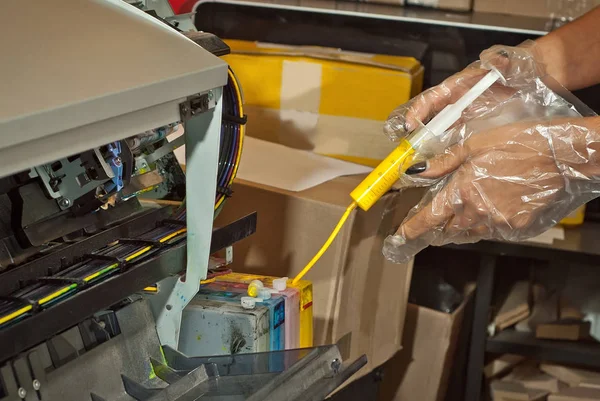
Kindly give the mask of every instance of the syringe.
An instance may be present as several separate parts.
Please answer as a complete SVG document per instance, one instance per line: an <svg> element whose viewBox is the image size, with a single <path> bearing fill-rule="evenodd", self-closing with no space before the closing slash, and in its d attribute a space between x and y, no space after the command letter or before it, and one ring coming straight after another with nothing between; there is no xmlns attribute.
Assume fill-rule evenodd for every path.
<svg viewBox="0 0 600 401"><path fill-rule="evenodd" d="M412 165L412 161L417 150L429 139L441 135L460 119L463 111L498 80L504 81L503 77L497 70L493 69L486 74L482 79L453 104L448 105L424 126L417 130L411 135L400 142L399 146L395 149L349 194L353 200L325 243L313 258L294 279L292 283L297 283L314 265L330 246L351 213L357 206L364 211L368 211L384 194L388 192L406 169Z"/></svg>

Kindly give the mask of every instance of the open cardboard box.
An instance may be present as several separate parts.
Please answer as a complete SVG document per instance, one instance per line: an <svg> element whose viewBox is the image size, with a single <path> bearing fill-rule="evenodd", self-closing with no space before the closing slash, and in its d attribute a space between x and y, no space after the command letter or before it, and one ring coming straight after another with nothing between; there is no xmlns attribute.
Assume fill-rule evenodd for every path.
<svg viewBox="0 0 600 401"><path fill-rule="evenodd" d="M384 365L384 376L378 400L383 401L401 401L408 400L431 401L443 401L445 397L452 371L456 368L454 362L461 332L464 328L463 320L467 306L473 300L474 287L465 291L465 298L459 307L451 313L445 313L414 304L409 304L407 309L404 336L404 349Z"/></svg>
<svg viewBox="0 0 600 401"><path fill-rule="evenodd" d="M374 164L383 159L396 145L382 134L383 122L394 107L407 101L421 90L423 70L417 59L349 53L333 49L298 47L234 41L228 41L233 53L225 58L241 82L245 100L244 112L248 114L247 134L237 179L232 193L215 224L225 223L251 212L258 211L257 233L234 246L233 271L292 278L305 266L325 241L351 201L350 193ZM421 190L388 193L368 212L355 210L330 248L305 278L313 282L314 345L338 344L345 360L354 360L366 353L369 362L357 377L384 363L400 349L413 262L397 265L386 261L382 254L383 240L396 229L408 211L420 200ZM175 151L181 163L185 160L182 148Z"/></svg>
<svg viewBox="0 0 600 401"><path fill-rule="evenodd" d="M349 193L363 178L364 174L346 176L346 172L356 172L364 167L298 150L249 138L232 196L215 223L226 222L253 211L258 211L257 233L235 245L233 271L268 275L294 277L313 256L327 238L351 200ZM385 362L401 349L403 328L413 263L393 264L383 258L382 247L385 237L394 231L408 211L420 198L421 190L388 193L368 212L354 211L331 247L305 278L313 282L314 345L338 343L346 360L354 360L366 353L370 363L362 370L363 374ZM261 160L266 166L258 166L257 160ZM324 162L328 167L316 167Z"/></svg>
<svg viewBox="0 0 600 401"><path fill-rule="evenodd" d="M299 149L307 150L373 166L389 154L395 145L382 133L383 123L394 108L421 92L423 80L423 66L415 58L347 52L336 49L308 46L293 46L233 40L226 40L231 49L231 54L224 57L240 81L244 94L245 112L248 116L248 135L257 138Z"/></svg>

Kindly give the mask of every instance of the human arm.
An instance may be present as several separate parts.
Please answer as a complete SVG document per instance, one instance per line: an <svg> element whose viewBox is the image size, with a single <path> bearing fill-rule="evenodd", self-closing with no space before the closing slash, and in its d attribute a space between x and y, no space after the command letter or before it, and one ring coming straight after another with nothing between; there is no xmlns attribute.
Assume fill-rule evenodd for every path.
<svg viewBox="0 0 600 401"><path fill-rule="evenodd" d="M600 83L600 31L597 27L600 22L600 8L599 6L578 19L536 40L540 60L546 67L546 72L569 90L575 90L591 86Z"/></svg>

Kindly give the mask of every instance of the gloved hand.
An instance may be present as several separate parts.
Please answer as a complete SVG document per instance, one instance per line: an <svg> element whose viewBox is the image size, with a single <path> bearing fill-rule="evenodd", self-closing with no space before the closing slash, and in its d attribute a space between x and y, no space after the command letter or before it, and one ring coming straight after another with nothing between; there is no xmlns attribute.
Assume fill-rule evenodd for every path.
<svg viewBox="0 0 600 401"><path fill-rule="evenodd" d="M544 74L544 67L540 56L533 41L527 41L518 47L494 46L482 52L479 61L474 62L462 71L448 78L439 85L425 91L392 112L384 126L384 132L395 141L400 139L419 127L421 123L425 124L446 106L453 103L472 87L492 68L498 69L506 81L506 85L498 82L491 89L495 99L490 100L497 102L510 96L520 87L529 84L534 80Z"/></svg>
<svg viewBox="0 0 600 401"><path fill-rule="evenodd" d="M483 239L518 241L536 236L544 232L581 205L600 195L600 122L598 117L585 118L568 102L547 87L540 78L541 70L528 48L507 49L503 48L500 57L505 60L502 65L494 57L494 65L505 74L507 86L498 84L474 102L463 114L463 119L444 135L435 151L436 156L409 168L403 180L430 184L430 189L418 206L413 209L395 234L387 238L384 245L384 256L395 262L405 262L428 245L473 242ZM487 71L472 65L438 87L432 89L395 111L386 125L386 134L391 129L397 138L407 134L406 125L411 129L423 123L470 88ZM498 54L497 49L482 53L483 60L488 53Z"/></svg>
<svg viewBox="0 0 600 401"><path fill-rule="evenodd" d="M536 236L544 232L581 205L600 195L600 122L598 117L573 119L563 119L541 122L522 122L496 128L472 136L465 141L449 148L442 154L409 170L425 178L440 179L428 192L421 203L409 214L394 236L389 237L385 242L384 253L387 258L398 263L406 261L428 245L475 242L482 239L495 239L518 241Z"/></svg>

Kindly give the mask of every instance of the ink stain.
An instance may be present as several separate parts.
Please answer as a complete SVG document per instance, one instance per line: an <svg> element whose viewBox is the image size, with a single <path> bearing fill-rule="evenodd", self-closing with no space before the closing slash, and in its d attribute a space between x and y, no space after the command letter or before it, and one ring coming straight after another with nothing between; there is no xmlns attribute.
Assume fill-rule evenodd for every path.
<svg viewBox="0 0 600 401"><path fill-rule="evenodd" d="M240 352L246 344L246 341L243 334L237 325L232 322L230 328L231 337L230 338L230 351L232 355Z"/></svg>

